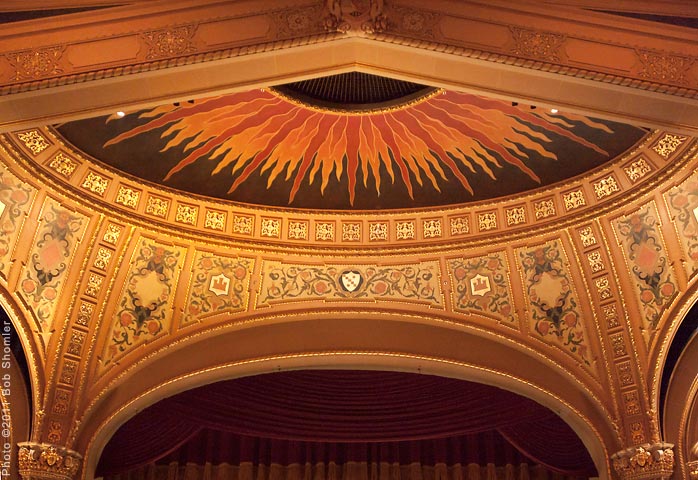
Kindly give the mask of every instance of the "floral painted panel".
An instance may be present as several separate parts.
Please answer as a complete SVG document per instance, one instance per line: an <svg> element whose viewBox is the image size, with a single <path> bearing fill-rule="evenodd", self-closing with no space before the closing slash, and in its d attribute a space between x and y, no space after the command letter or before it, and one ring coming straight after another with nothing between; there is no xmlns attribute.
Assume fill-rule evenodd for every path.
<svg viewBox="0 0 698 480"><path fill-rule="evenodd" d="M185 325L192 324L208 315L225 312L237 312L246 310L248 306L250 277L254 266L253 260L247 258L219 256L204 252L198 252L195 257L188 298L182 322Z"/></svg>
<svg viewBox="0 0 698 480"><path fill-rule="evenodd" d="M65 209L57 202L49 198L45 203L35 239L19 281L19 292L31 310L42 332L46 333L52 330L55 312L67 274L79 243L82 239L88 223L86 216Z"/></svg>
<svg viewBox="0 0 698 480"><path fill-rule="evenodd" d="M553 240L539 246L519 250L518 255L522 269L524 286L530 307L532 333L547 342L565 349L583 361L586 365L590 365L588 341L582 321L583 317L574 291L571 277L566 267L567 260L559 241Z"/></svg>
<svg viewBox="0 0 698 480"><path fill-rule="evenodd" d="M518 325L518 319L515 314L511 299L510 285L508 279L509 268L504 251L473 258L456 258L448 261L449 272L453 280L453 287L452 298L454 310L466 313L476 311L498 318L511 325Z"/></svg>
<svg viewBox="0 0 698 480"><path fill-rule="evenodd" d="M428 304L435 307L443 308L443 296L440 286L440 270L438 261L431 261L389 266L367 265L317 265L289 264L274 261L263 264L261 293L258 301L260 305L303 300L374 299L393 301L410 301Z"/></svg>
<svg viewBox="0 0 698 480"><path fill-rule="evenodd" d="M635 289L642 311L641 319L646 341L649 341L650 334L656 328L663 309L667 306L677 290L677 286L666 253L666 248L659 230L658 214L654 203L650 203L635 213L616 220L614 224L620 242L623 247L627 264L631 277L634 281Z"/></svg>
<svg viewBox="0 0 698 480"><path fill-rule="evenodd" d="M698 172L696 172L685 182L669 191L666 195L667 204L668 204L675 224L677 229L678 235L686 256L686 264L689 270L689 275L692 276L698 272Z"/></svg>
<svg viewBox="0 0 698 480"><path fill-rule="evenodd" d="M171 306L185 254L185 248L163 244L144 238L139 243L130 262L131 269L126 279L123 291L117 309L109 340L105 346L103 357L103 364L109 364L115 357L123 354L135 346L170 331L173 310Z"/></svg>
<svg viewBox="0 0 698 480"><path fill-rule="evenodd" d="M24 216L29 210L36 191L28 185L21 182L8 172L0 169L0 274L6 277L11 265L10 260L21 226Z"/></svg>

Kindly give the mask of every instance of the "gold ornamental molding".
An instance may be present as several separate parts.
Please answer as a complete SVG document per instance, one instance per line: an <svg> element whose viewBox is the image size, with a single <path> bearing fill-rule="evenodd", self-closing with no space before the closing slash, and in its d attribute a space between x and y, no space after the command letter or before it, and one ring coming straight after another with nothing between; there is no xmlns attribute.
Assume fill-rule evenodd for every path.
<svg viewBox="0 0 698 480"><path fill-rule="evenodd" d="M661 442L653 444L646 444L625 449L612 455L612 460L614 469L622 480L666 480L672 476L674 469L674 459L673 444Z"/></svg>
<svg viewBox="0 0 698 480"><path fill-rule="evenodd" d="M307 252L310 247L326 251L338 249L345 253L365 252L368 247L384 250L389 247L404 254L425 245L440 251L465 242L474 245L496 235L517 238L530 235L532 231L541 232L598 215L649 191L682 166L694 161L698 145L692 138L659 131L651 133L636 147L587 175L520 196L456 206L385 212L345 212L327 211L319 215L303 210L290 211L278 208L242 205L184 194L130 177L97 163L64 143L51 127L17 132L0 138L9 155L48 183L61 185L78 198L90 197L94 205L102 206L117 216L126 215L132 222L135 218L146 224L197 236L205 231L208 239L253 241L264 247L282 244L291 250Z"/></svg>
<svg viewBox="0 0 698 480"><path fill-rule="evenodd" d="M698 47L681 28L659 27L582 10L557 12L547 6L497 6L477 0L438 3L429 10L413 0L372 0L360 3L320 0L222 2L181 0L160 8L143 5L105 9L72 25L59 16L50 35L26 21L3 30L0 41L0 97L0 129L7 131L126 108L138 108L153 100L143 92L157 92L160 101L176 101L233 89L273 85L343 69L383 68L386 73L428 83L456 86L570 108L582 108L579 98L597 115L625 116L632 121L655 128L696 129L696 114L678 99L698 100ZM48 97L70 85L75 98L56 105ZM425 69L419 58L436 54L438 65ZM626 101L603 102L597 97L614 98L623 91ZM55 34L65 22L66 35L57 43ZM479 82L480 77L495 75L499 82ZM637 103L652 91L645 108ZM270 51L278 51L280 57L268 57ZM41 95L21 95L38 89ZM584 80L584 86L568 77Z"/></svg>
<svg viewBox="0 0 698 480"><path fill-rule="evenodd" d="M82 460L82 456L78 453L72 450L50 444L27 442L18 443L19 451L18 459L19 463L19 471L23 480L73 480L76 476Z"/></svg>

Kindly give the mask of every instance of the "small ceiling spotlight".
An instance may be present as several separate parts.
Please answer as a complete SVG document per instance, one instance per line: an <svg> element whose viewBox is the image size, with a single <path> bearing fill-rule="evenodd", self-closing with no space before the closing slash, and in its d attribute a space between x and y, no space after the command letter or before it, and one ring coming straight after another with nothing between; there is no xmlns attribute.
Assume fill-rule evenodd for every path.
<svg viewBox="0 0 698 480"><path fill-rule="evenodd" d="M552 108L551 107L550 112L554 114L558 113L559 110L555 108Z"/></svg>
<svg viewBox="0 0 698 480"><path fill-rule="evenodd" d="M535 110L537 107L538 106L532 105L530 107L531 110Z"/></svg>
<svg viewBox="0 0 698 480"><path fill-rule="evenodd" d="M117 111L116 114L119 118L123 118L126 115L125 112L121 111Z"/></svg>
<svg viewBox="0 0 698 480"><path fill-rule="evenodd" d="M514 107L518 106L519 105L518 102L513 102L510 104Z"/></svg>

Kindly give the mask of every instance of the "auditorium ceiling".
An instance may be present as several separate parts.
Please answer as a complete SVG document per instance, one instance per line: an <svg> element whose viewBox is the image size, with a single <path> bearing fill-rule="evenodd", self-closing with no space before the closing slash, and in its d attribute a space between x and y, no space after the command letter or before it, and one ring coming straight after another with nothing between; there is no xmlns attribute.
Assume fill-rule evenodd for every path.
<svg viewBox="0 0 698 480"><path fill-rule="evenodd" d="M428 87L367 74L349 73L281 86L165 105L146 110L60 124L57 130L71 145L110 167L143 180L185 192L248 204L326 210L373 210L455 205L509 196L549 186L600 167L638 143L649 131L634 126L465 93Z"/></svg>
<svg viewBox="0 0 698 480"><path fill-rule="evenodd" d="M104 450L119 464L118 430L133 418L131 433L146 429L149 405L197 406L182 391L216 395L241 379L276 373L266 379L322 378L313 370L384 372L366 376L372 386L391 376L480 384L518 395L574 431L570 456L587 449L584 471L630 479L627 466L649 444L665 460L663 441L674 443L678 479L687 480L691 448L698 440L698 397L689 363L698 356L677 355L694 337L676 332L698 297L698 47L688 1L620 1L610 13L602 0L520 1L436 0L427 8L422 1L194 0L120 2L73 0L68 14L46 0L48 14L4 15L0 53L0 299L23 346L31 379L26 424L36 452L54 445L81 470L73 478L92 479ZM165 407L172 429L181 428L188 446L220 434L235 443L241 433L186 425ZM0 12L21 12L21 2L11 0ZM23 469L35 468L27 452Z"/></svg>

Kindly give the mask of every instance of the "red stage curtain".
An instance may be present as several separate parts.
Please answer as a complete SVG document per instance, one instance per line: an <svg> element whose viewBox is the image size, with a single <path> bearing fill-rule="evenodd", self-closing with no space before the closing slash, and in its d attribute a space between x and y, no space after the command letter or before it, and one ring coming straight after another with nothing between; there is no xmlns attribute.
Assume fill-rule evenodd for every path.
<svg viewBox="0 0 698 480"><path fill-rule="evenodd" d="M570 475L595 475L594 466L579 438L559 417L533 401L495 387L441 377L394 372L317 370L276 373L221 382L188 391L162 401L141 412L122 427L105 448L98 471L103 474L125 471L159 461L202 464L211 463L270 465L364 462L435 465L440 464L517 464L528 458L552 470ZM523 456L505 458L506 448Z"/></svg>

